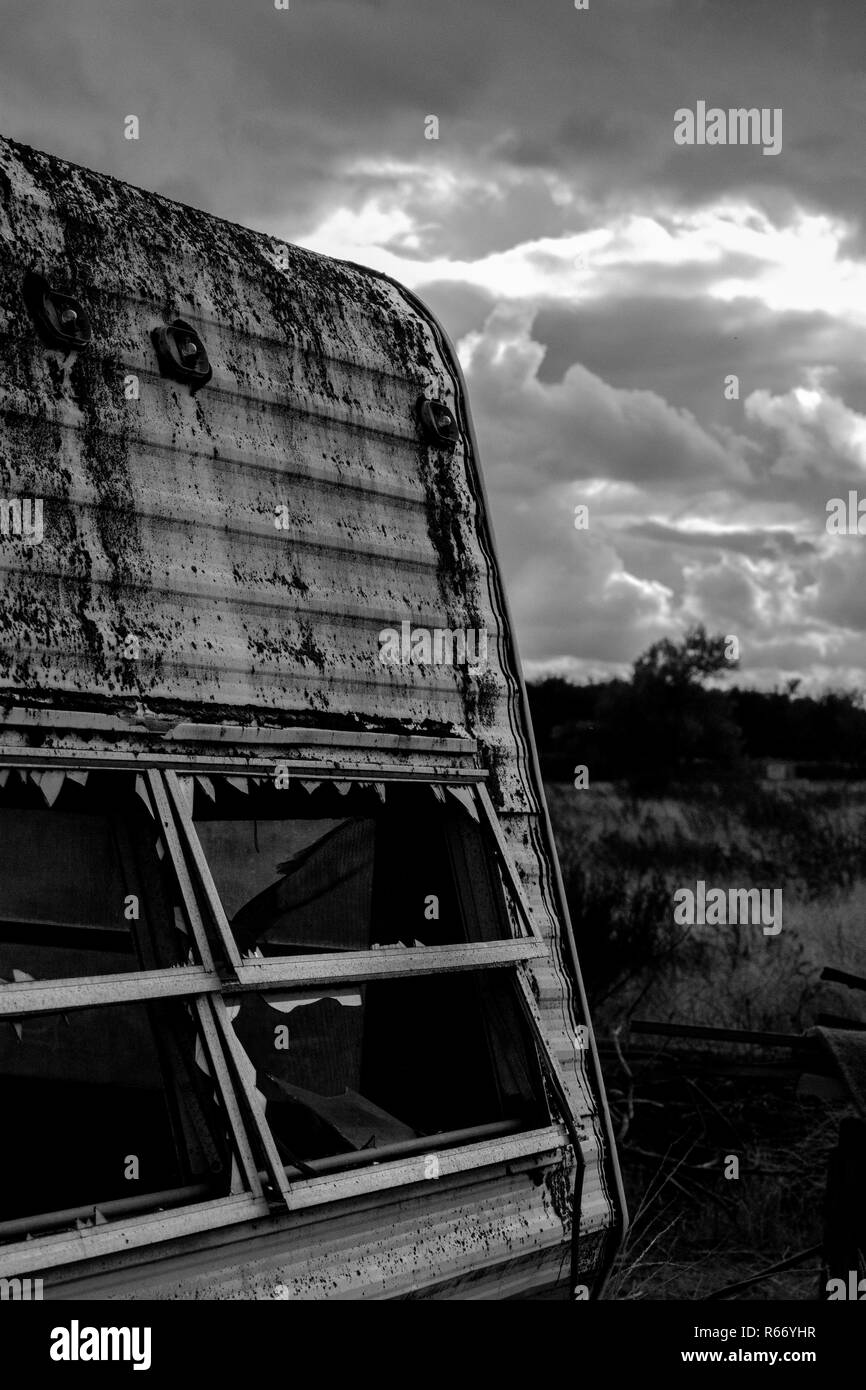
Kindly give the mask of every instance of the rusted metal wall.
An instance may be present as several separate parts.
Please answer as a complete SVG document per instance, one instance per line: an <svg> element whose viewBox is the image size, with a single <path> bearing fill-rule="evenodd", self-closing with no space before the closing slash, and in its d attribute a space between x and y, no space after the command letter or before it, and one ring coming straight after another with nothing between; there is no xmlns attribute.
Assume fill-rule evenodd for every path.
<svg viewBox="0 0 866 1390"><path fill-rule="evenodd" d="M155 720L473 737L538 926L551 940L551 960L534 973L544 1027L566 1076L585 1149L583 1224L589 1234L612 1225L610 1146L605 1142L600 1095L574 1031L582 1019L564 954L549 853L530 762L520 683L457 374L436 325L405 292L381 275L290 246L5 140L0 143L0 498L43 498L44 539L31 547L12 537L0 539L0 704L102 712L130 729L122 747L137 748L136 730ZM478 674L450 665L385 665L379 660L379 633L404 621L431 629L487 629L488 661ZM92 343L67 357L41 343L23 305L20 281L28 268L83 302L92 318ZM206 344L214 376L198 393L160 376L150 333L177 316L189 321ZM453 454L425 445L413 409L421 393L445 401L463 428ZM124 657L123 639L138 638L140 658ZM281 507L287 508L288 530L273 524ZM37 728L15 736L25 742L45 735ZM138 399L130 398L129 377L138 379Z"/></svg>
<svg viewBox="0 0 866 1390"><path fill-rule="evenodd" d="M315 723L465 728L468 721L496 725L500 695L496 674L470 684L454 667L388 669L379 662L378 631L405 618L426 626L496 628L475 535L474 507L461 452L452 459L420 447L412 409L419 390L453 399L453 391L426 327L384 279L289 246L287 271L275 268L276 244L269 239L17 146L0 145L0 235L3 243L0 477L4 495L45 498L45 539L24 562L6 545L0 687L23 693L50 687L67 699L168 701L200 713L204 702L245 709L282 722L312 716ZM23 307L19 283L27 267L43 268L52 285L80 297L92 316L93 343L67 361L41 344ZM206 342L215 376L199 394L159 377L150 331L178 314L190 320ZM130 631L140 637L141 659L124 661L116 637ZM140 379L140 400L125 399L125 375ZM288 506L290 530L275 530L275 506Z"/></svg>
<svg viewBox="0 0 866 1390"><path fill-rule="evenodd" d="M569 1198L569 1175L559 1154L551 1153L543 1167L527 1171L518 1164L494 1172L441 1181L421 1199L410 1191L395 1194L384 1191L373 1201L358 1178L364 1204L351 1211L325 1207L314 1224L292 1216L268 1217L254 1225L173 1242L156 1260L151 1253L111 1262L111 1298L174 1299L212 1297L216 1287L222 1299L378 1299L401 1297L516 1297L562 1279L568 1256L562 1240ZM46 1296L67 1299L106 1297L104 1269L95 1261L90 1268L46 1272ZM590 1280L598 1248L587 1238L581 1261Z"/></svg>

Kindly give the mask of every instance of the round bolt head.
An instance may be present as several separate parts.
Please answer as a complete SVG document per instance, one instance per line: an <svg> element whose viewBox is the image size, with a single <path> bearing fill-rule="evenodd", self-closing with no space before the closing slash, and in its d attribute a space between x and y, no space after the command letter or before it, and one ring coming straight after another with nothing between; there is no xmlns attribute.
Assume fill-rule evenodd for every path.
<svg viewBox="0 0 866 1390"><path fill-rule="evenodd" d="M429 399L422 394L418 399L416 407L422 428L429 442L440 448L452 449L460 435L453 415L443 402Z"/></svg>
<svg viewBox="0 0 866 1390"><path fill-rule="evenodd" d="M70 307L66 307L61 312L60 319L63 324L71 325L77 321L78 316L76 311Z"/></svg>
<svg viewBox="0 0 866 1390"><path fill-rule="evenodd" d="M198 355L198 345L192 340L188 338L180 340L179 349L181 355L186 358L192 357Z"/></svg>

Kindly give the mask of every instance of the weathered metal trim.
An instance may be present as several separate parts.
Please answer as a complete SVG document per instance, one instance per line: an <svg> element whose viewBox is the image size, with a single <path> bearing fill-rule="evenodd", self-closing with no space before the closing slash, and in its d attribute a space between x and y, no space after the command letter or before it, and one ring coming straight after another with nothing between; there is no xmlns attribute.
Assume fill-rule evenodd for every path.
<svg viewBox="0 0 866 1390"><path fill-rule="evenodd" d="M455 1284L476 1291L480 1283L487 1286L487 1298L497 1296L487 1271L492 1252L483 1238L488 1231L503 1258L528 1270L540 1241L554 1265L554 1280L563 1289L562 1270L567 1253L562 1215L549 1201L550 1185L543 1182L547 1174L568 1164L570 1149L551 1151L456 1174L442 1175L432 1183L357 1196L348 1201L295 1213L272 1211L268 1218L232 1228L202 1231L192 1241L178 1238L140 1253L134 1249L59 1270L46 1286L46 1298L191 1298L274 1297L274 1283L291 1264L303 1279L306 1259L315 1260L317 1251L331 1249L336 1279L346 1270L339 1257L340 1232L348 1224L357 1235L356 1253L387 1243L394 1227L399 1223L405 1239L397 1241L397 1250L414 1258L414 1276L377 1291L376 1297L428 1298L428 1288L438 1289L443 1268L437 1256L461 1249L462 1240L453 1241L453 1231L464 1226L473 1252L460 1270L454 1269ZM581 1259L586 1272L597 1263L596 1251L611 1225L607 1201L599 1195L598 1203L584 1199L587 1215L583 1228ZM408 1233L423 1212L423 1241ZM509 1251L509 1239L496 1239L509 1223L517 1239ZM273 1278L259 1278L264 1266L271 1270ZM346 1296L334 1282L333 1297ZM521 1208L529 1220L528 1228L520 1219ZM357 1296L371 1297L371 1288Z"/></svg>
<svg viewBox="0 0 866 1390"><path fill-rule="evenodd" d="M477 752L477 739L458 737L439 737L359 731L332 730L298 727L284 729L251 725L180 722L164 732L148 729L146 725L135 720L95 712L7 706L0 710L0 727L83 729L109 730L169 741L302 745L348 748L375 748L415 753L432 752L472 756Z"/></svg>
<svg viewBox="0 0 866 1390"><path fill-rule="evenodd" d="M254 1197L261 1199L264 1195L257 1164L249 1140L223 1053L212 1011L206 999L198 997L195 1001L196 1013L212 1077L215 1083L220 1101L226 1113L237 1154L249 1190Z"/></svg>
<svg viewBox="0 0 866 1390"><path fill-rule="evenodd" d="M106 1202L89 1203L0 1222L0 1241L7 1243L12 1237L33 1238L41 1231L60 1226L71 1226L78 1219L92 1219L95 1211L109 1221L161 1209L184 1206L201 1198L213 1200L211 1184L199 1183Z"/></svg>
<svg viewBox="0 0 866 1390"><path fill-rule="evenodd" d="M125 751L119 752L109 748L42 748L30 750L0 744L0 766L40 767L48 764L64 767L112 768L122 770L155 768L213 774L245 772L269 777L274 775L275 761L279 761L290 776L348 781L412 781L421 783L472 784L484 781L488 775L485 769L412 764L404 765L377 763L348 765L311 759L261 758L240 752L219 757L192 754Z"/></svg>
<svg viewBox="0 0 866 1390"><path fill-rule="evenodd" d="M0 1276L66 1265L71 1267L82 1261L149 1245L169 1239L194 1235L199 1232L228 1226L270 1215L267 1200L248 1193L238 1197L220 1198L167 1212L146 1214L124 1222L76 1232L74 1237L65 1232L0 1247Z"/></svg>
<svg viewBox="0 0 866 1390"><path fill-rule="evenodd" d="M484 814L487 825L493 837L508 884L530 937L541 941L541 934L533 919L532 914L516 869L511 858L486 786L482 784L476 788L476 796Z"/></svg>
<svg viewBox="0 0 866 1390"><path fill-rule="evenodd" d="M438 1148L463 1146L512 1135L524 1131L525 1127L519 1120L496 1122L393 1143L376 1148L338 1154L331 1157L309 1160L307 1166L317 1175L359 1167L421 1153L428 1155L431 1151L431 1138L435 1138ZM289 1165L283 1165L287 1176L294 1177L299 1175L299 1170Z"/></svg>
<svg viewBox="0 0 866 1390"><path fill-rule="evenodd" d="M427 1174L426 1156L433 1155L437 1157L440 1175L445 1176L562 1150L570 1146L570 1140L565 1126L556 1125L514 1136L459 1148L436 1150L434 1134L426 1154L403 1160L348 1172L314 1178L292 1186L290 1208L295 1210L381 1191L398 1186L431 1181Z"/></svg>
<svg viewBox="0 0 866 1390"><path fill-rule="evenodd" d="M67 711L34 707L5 705L0 711L0 727L20 727L38 729L48 727L114 730L127 734L132 733L145 735L149 732L144 725L131 720L125 720L120 717L85 711Z"/></svg>
<svg viewBox="0 0 866 1390"><path fill-rule="evenodd" d="M497 565L492 565L491 576L504 620L503 639L508 646L519 692L532 783L541 815L548 856L552 865L554 887L563 935L568 949L583 1017L587 1022L592 1073L600 1106L607 1147L606 1156L616 1195L611 1205L614 1213L614 1224L602 1267L595 1285L595 1297L600 1296L629 1226L628 1209L599 1055L590 1018L590 1014L541 773L523 669L516 641L510 602L502 584ZM443 359L453 374L469 448L466 452L466 467L471 470L480 501L491 552L497 554L489 497L479 461L481 457L465 378L457 352L447 332L427 305L416 294L384 272L376 272L414 306L430 326Z"/></svg>
<svg viewBox="0 0 866 1390"><path fill-rule="evenodd" d="M217 996L208 1002L225 1053L229 1060L235 1086L235 1093L239 1094L265 1162L268 1176L274 1191L284 1203L289 1204L291 1188L264 1113L264 1108L249 1082L248 1077L251 1067L229 1019L224 1000Z"/></svg>
<svg viewBox="0 0 866 1390"><path fill-rule="evenodd" d="M201 916L195 892L180 843L163 781L163 775L154 770L148 770L146 774L148 788L155 816L161 828L195 942L199 952L202 965L211 973L216 970L207 935Z"/></svg>
<svg viewBox="0 0 866 1390"><path fill-rule="evenodd" d="M477 741L471 738L447 737L423 737L415 735L306 729L279 729L229 725L204 725L188 723L179 725L162 736L167 740L211 741L265 744L279 744L289 746L308 744L312 746L373 748L393 751L446 753L461 756L474 756L477 751Z"/></svg>
<svg viewBox="0 0 866 1390"><path fill-rule="evenodd" d="M163 774L169 798L187 850L190 855L203 891L226 958L233 969L237 970L241 963L241 958L215 885L203 850L194 827L191 810L174 771L168 770ZM148 775L154 779L159 775L152 772Z"/></svg>
<svg viewBox="0 0 866 1390"><path fill-rule="evenodd" d="M572 1209L570 1294L576 1298L576 1287L580 1280L579 1267L579 1245L581 1233L582 1203L582 1194L586 1165L579 1133L573 1114L566 1085L561 1074L556 1058L547 1040L529 980L524 970L517 971L519 995L530 1027L536 1037L541 1054L541 1060L556 1098L573 1146L576 1169Z"/></svg>
<svg viewBox="0 0 866 1390"><path fill-rule="evenodd" d="M236 969L240 990L315 986L341 982L363 982L368 980L451 973L481 969L510 967L528 960L546 958L550 950L544 942L522 938L435 947L398 947L372 948L365 951L266 959L247 959ZM225 993L231 993L234 986L226 984Z"/></svg>
<svg viewBox="0 0 866 1390"><path fill-rule="evenodd" d="M122 1224L110 1224L74 1233L74 1237L66 1233L20 1242L0 1248L0 1275L25 1275L30 1272L95 1259L238 1224L273 1215L265 1199L247 1194L189 1206L170 1212L147 1213ZM431 1183L424 1155L412 1159L377 1165L372 1168L300 1181L291 1185L290 1210L300 1211L409 1185ZM428 1152L438 1157L440 1176L454 1176L531 1157L559 1152L571 1146L566 1128L557 1125L494 1141L441 1151L432 1142Z"/></svg>
<svg viewBox="0 0 866 1390"><path fill-rule="evenodd" d="M218 975L200 965L188 965L159 970L53 980L27 981L0 984L0 1018L18 1018L28 1015L69 1011L106 1005L219 993L223 985Z"/></svg>
<svg viewBox="0 0 866 1390"><path fill-rule="evenodd" d="M450 1222L443 1220L441 1210L431 1213L420 1236L409 1236L401 1216L406 1208L433 1207L425 1189L399 1189L351 1204L351 1221L358 1233L357 1216L375 1212L383 1222L379 1229L366 1221L348 1260L339 1246L333 1207L295 1214L284 1238L268 1249L261 1237L242 1227L229 1252L209 1243L210 1271L203 1269L198 1251L191 1269L177 1241L148 1257L118 1257L92 1264L87 1273L61 1271L45 1285L45 1298L72 1300L255 1299L368 1301L466 1299L487 1301L518 1296L535 1299L538 1288L562 1287L563 1242L561 1221L552 1205L545 1202L547 1160L525 1160L467 1175L439 1178L438 1193L460 1199L472 1183L478 1210L466 1205L454 1208ZM500 1199L504 1182L520 1189L525 1215ZM399 1234L391 1239L391 1223L399 1223ZM204 1248L209 1236L199 1236L197 1245ZM381 1266L390 1266L386 1280Z"/></svg>

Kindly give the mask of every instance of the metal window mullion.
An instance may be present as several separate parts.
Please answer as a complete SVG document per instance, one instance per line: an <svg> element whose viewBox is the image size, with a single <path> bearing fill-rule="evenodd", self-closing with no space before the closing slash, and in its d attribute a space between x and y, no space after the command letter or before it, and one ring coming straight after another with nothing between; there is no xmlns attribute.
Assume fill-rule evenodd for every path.
<svg viewBox="0 0 866 1390"><path fill-rule="evenodd" d="M197 1017L214 1084L227 1116L239 1159L249 1188L254 1197L264 1196L257 1163L249 1139L223 1052L212 1006L206 998L197 998L194 1002Z"/></svg>
<svg viewBox="0 0 866 1390"><path fill-rule="evenodd" d="M215 967L203 921L201 917L195 892L180 842L165 787L162 780L164 774L150 768L145 775L157 822L161 827L183 901L201 960L207 969L214 971Z"/></svg>
<svg viewBox="0 0 866 1390"><path fill-rule="evenodd" d="M194 825L192 814L174 770L167 770L164 774L166 788L177 819L177 823L197 873L227 959L235 969L241 966L241 957Z"/></svg>
<svg viewBox="0 0 866 1390"><path fill-rule="evenodd" d="M565 1109L567 1118L572 1112L566 1084L544 1030L537 1002L534 995L528 975L524 969L517 967L516 974L520 997L532 1031L543 1054L543 1061L554 1085L558 1099Z"/></svg>
<svg viewBox="0 0 866 1390"><path fill-rule="evenodd" d="M574 1119L571 1102L563 1075L545 1033L526 969L518 967L516 971L519 997L540 1053L541 1060L561 1109L563 1120L568 1130L574 1150L577 1168L573 1201L573 1222L571 1264L571 1285L573 1294L579 1279L578 1252L585 1164L578 1130ZM475 789L475 794L496 845L507 880L528 930L535 940L542 941L543 937L535 924L519 878L486 786L480 783Z"/></svg>
<svg viewBox="0 0 866 1390"><path fill-rule="evenodd" d="M267 1171L271 1181L287 1207L291 1207L291 1186L288 1181L265 1115L248 1082L248 1071L253 1069L232 1026L224 999L217 996L209 1000L213 1016L226 1052L231 1061L237 1091L242 1099L264 1157Z"/></svg>
<svg viewBox="0 0 866 1390"><path fill-rule="evenodd" d="M479 783L474 789L488 827L494 839L508 883L530 936L539 940L543 939L534 921L524 891L486 787L483 783Z"/></svg>
<svg viewBox="0 0 866 1390"><path fill-rule="evenodd" d="M576 1171L572 1219L571 1284L573 1295L578 1281L578 1247L579 1243L585 1163L579 1135L565 1081L544 1030L538 1008L527 972L518 965L516 972L519 998L540 1054L542 1064L560 1108L563 1122L568 1132L575 1155Z"/></svg>
<svg viewBox="0 0 866 1390"><path fill-rule="evenodd" d="M197 964L156 970L110 975L8 983L0 985L0 1018L18 1018L29 1015L64 1012L88 1008L219 993L222 983L216 973Z"/></svg>
<svg viewBox="0 0 866 1390"><path fill-rule="evenodd" d="M528 938L513 938L497 941L440 947L392 948L291 957L246 960L237 971L238 986L226 980L223 993L230 993L238 988L280 988L333 987L376 980L425 976L509 967L534 959L546 959L550 953L546 943Z"/></svg>

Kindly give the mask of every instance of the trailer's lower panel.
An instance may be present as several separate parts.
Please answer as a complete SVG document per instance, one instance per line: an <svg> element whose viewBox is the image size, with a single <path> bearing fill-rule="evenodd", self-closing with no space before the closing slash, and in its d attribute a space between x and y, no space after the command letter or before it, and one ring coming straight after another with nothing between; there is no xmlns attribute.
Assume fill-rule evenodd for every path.
<svg viewBox="0 0 866 1390"><path fill-rule="evenodd" d="M45 1299L87 1300L92 1299L148 1300L491 1299L546 1296L560 1287L566 1297L572 1257L570 1196L574 1171L563 1155L514 1173L505 1167L481 1180L430 1184L412 1196L379 1194L377 1199L255 1220L238 1227L217 1229L155 1249L120 1252L102 1261L45 1271ZM599 1258L599 1241L605 1238L603 1203L594 1211L584 1206L578 1266L591 1278Z"/></svg>

